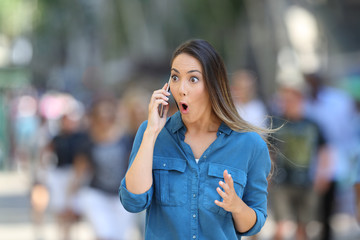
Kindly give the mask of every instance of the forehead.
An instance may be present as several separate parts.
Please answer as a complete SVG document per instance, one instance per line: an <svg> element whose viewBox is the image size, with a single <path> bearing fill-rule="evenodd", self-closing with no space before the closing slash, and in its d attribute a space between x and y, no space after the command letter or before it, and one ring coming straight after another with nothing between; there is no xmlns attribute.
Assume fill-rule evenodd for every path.
<svg viewBox="0 0 360 240"><path fill-rule="evenodd" d="M188 54L182 53L175 57L172 63L172 68L174 68L179 71L186 71L197 70L202 72L202 67L200 62L194 57Z"/></svg>

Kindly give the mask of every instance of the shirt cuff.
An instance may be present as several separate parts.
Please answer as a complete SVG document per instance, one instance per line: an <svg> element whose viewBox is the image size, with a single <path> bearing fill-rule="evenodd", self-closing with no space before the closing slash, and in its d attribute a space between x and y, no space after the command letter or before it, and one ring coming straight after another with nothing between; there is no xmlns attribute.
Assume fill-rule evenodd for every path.
<svg viewBox="0 0 360 240"><path fill-rule="evenodd" d="M150 206L152 197L153 195L153 186L147 191L141 194L135 194L130 192L126 189L126 185L125 178L124 178L121 183L121 184L119 188L119 194L120 200L125 209L130 212L135 213L140 212L146 209Z"/></svg>
<svg viewBox="0 0 360 240"><path fill-rule="evenodd" d="M267 214L265 214L262 212L256 209L252 209L255 211L256 215L256 221L253 227L246 232L242 233L237 232L239 236L251 236L257 234L262 228L265 223L267 216Z"/></svg>

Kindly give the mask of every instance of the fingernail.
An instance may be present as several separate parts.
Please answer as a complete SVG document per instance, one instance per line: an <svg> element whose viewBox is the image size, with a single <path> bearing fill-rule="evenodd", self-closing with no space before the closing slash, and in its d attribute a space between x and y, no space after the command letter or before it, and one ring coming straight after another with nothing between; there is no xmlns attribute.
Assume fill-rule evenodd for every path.
<svg viewBox="0 0 360 240"><path fill-rule="evenodd" d="M231 178L231 174L229 174L230 179Z"/></svg>

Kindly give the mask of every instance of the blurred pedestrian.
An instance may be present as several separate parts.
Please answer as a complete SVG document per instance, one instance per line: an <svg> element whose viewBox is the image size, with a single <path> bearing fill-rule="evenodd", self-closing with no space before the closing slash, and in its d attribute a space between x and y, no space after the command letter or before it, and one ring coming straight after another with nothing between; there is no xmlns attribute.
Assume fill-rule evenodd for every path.
<svg viewBox="0 0 360 240"><path fill-rule="evenodd" d="M276 170L272 182L270 193L272 209L277 223L277 229L275 235L275 239L285 239L286 226L291 222L295 223L296 227L295 239L301 240L310 238L306 231L307 225L317 219L317 205L319 197L317 190L324 180L317 170L326 165L327 157L326 152L327 150L324 138L317 124L304 116L304 97L305 83L300 74L294 70L281 71L278 77L279 84L278 95L280 116L274 117L273 121L274 127L282 127L275 133L275 137L280 141L278 145L279 151L275 158L275 162Z"/></svg>
<svg viewBox="0 0 360 240"><path fill-rule="evenodd" d="M148 109L148 102L151 96L148 90L147 90L140 87L136 88L130 88L126 90L121 100L121 103L124 115L122 118L118 120L125 122L125 134L133 136L131 142L134 140L137 130L143 121L147 119Z"/></svg>
<svg viewBox="0 0 360 240"><path fill-rule="evenodd" d="M148 120L141 125L138 131L130 158L131 164L120 186L120 199L125 208L132 213L147 210L145 239L239 239L244 235L252 235L261 230L267 216L267 179L271 163L266 143L260 136L269 132L250 125L239 116L232 100L223 62L212 46L204 40L192 40L181 45L174 53L171 63L171 80L160 89L153 92L149 105ZM169 86L179 111L167 119L169 94L166 90ZM164 116L161 117L158 110L161 103L164 108Z"/></svg>
<svg viewBox="0 0 360 240"><path fill-rule="evenodd" d="M231 88L235 106L240 115L243 119L256 126L261 127L266 127L266 123L267 113L266 107L263 101L258 98L257 85L256 79L254 73L247 70L239 70L234 72L232 76L232 83Z"/></svg>
<svg viewBox="0 0 360 240"><path fill-rule="evenodd" d="M132 142L128 138L121 135L116 125L117 111L118 110L116 101L110 98L105 98L94 101L89 114L89 128L86 139L83 142L81 149L76 156L75 161L76 177L73 182L73 189L77 189L81 188L79 195L79 203L82 213L90 223L94 230L97 239L106 240L133 240L132 232L135 227L134 215L125 210L118 200L118 189L120 181L124 177L128 164L128 160Z"/></svg>
<svg viewBox="0 0 360 240"><path fill-rule="evenodd" d="M357 146L360 146L360 81L359 74L353 74L349 76L344 85L346 90L353 98L355 102L356 106L356 117L354 118L355 126L355 130L357 138ZM355 203L355 215L358 222L360 225L360 148L356 148L354 153L354 157L356 160L356 168L354 165L354 169L356 169L356 175L354 181Z"/></svg>
<svg viewBox="0 0 360 240"><path fill-rule="evenodd" d="M128 150L130 153L136 134L137 130L143 121L147 120L148 112L148 102L151 96L149 91L138 86L137 88L131 88L127 89L120 102L121 102L122 107L121 107L123 114L120 120L121 121L125 122L123 134L123 138L126 138L129 144L129 148ZM145 229L145 212L140 213L136 215L136 221L141 239L144 239Z"/></svg>
<svg viewBox="0 0 360 240"><path fill-rule="evenodd" d="M354 123L355 115L355 107L353 99L347 94L339 89L325 85L325 81L324 77L316 73L304 75L310 93L307 97L305 107L305 115L317 123L323 132L330 149L331 168L323 168L322 175L327 177L329 183L327 187L323 189L321 209L322 211L322 222L324 225L322 239L326 240L331 239L332 233L330 225L330 219L335 210L342 212L352 212L348 207L353 206L352 184L353 184L351 177L354 163L351 160L354 149L358 148ZM335 206L335 201L340 203Z"/></svg>
<svg viewBox="0 0 360 240"><path fill-rule="evenodd" d="M355 180L354 186L355 196L355 212L358 223L360 224L360 159L358 159L357 172L357 176Z"/></svg>
<svg viewBox="0 0 360 240"><path fill-rule="evenodd" d="M71 115L63 115L60 120L60 131L51 141L48 145L45 153L49 151L53 153L53 158L48 158L46 163L48 172L46 181L49 189L50 197L50 210L55 213L58 224L60 228L60 238L67 240L70 239L70 229L72 224L80 217L74 204L76 196L73 192L69 191L71 184L71 177L73 174L73 168L74 158L83 137L82 133L79 132L78 119L72 119Z"/></svg>
<svg viewBox="0 0 360 240"><path fill-rule="evenodd" d="M43 116L40 116L40 124L37 131L36 155L34 161L32 168L35 169L33 179L33 183L31 189L31 194L30 194L32 210L32 218L37 235L41 235L42 226L44 221L44 214L48 206L49 200L49 194L47 186L46 187L47 170L42 159L44 156L44 152L51 139L51 135L49 131L47 119Z"/></svg>

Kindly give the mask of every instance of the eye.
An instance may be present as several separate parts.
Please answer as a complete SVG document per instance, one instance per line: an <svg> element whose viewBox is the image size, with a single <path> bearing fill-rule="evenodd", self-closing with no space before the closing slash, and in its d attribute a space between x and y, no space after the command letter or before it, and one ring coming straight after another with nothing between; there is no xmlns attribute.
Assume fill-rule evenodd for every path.
<svg viewBox="0 0 360 240"><path fill-rule="evenodd" d="M171 76L172 81L174 81L174 82L178 80L179 79L178 76L174 75Z"/></svg>
<svg viewBox="0 0 360 240"><path fill-rule="evenodd" d="M196 77L191 77L190 80L191 83L196 83L200 80Z"/></svg>

